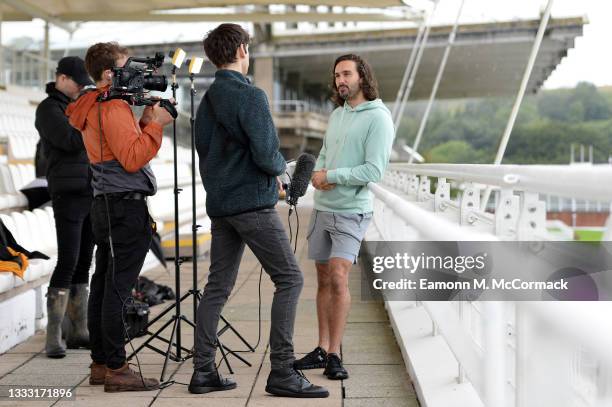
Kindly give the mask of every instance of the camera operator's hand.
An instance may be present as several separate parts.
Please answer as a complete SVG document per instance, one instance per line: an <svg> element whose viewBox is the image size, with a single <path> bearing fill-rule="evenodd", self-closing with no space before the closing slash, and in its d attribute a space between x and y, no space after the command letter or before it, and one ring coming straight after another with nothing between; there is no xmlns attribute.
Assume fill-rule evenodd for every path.
<svg viewBox="0 0 612 407"><path fill-rule="evenodd" d="M146 106L142 113L140 120L141 126L143 127L147 125L152 121L154 116L152 106Z"/></svg>
<svg viewBox="0 0 612 407"><path fill-rule="evenodd" d="M153 121L161 125L162 127L170 123L172 123L173 119L170 113L163 107L161 107L159 102L154 104L151 108L152 116L152 121Z"/></svg>

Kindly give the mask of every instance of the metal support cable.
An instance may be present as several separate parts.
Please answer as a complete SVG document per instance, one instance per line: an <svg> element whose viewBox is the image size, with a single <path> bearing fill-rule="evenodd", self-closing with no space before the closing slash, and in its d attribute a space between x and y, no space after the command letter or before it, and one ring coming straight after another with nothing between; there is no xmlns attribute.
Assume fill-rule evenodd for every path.
<svg viewBox="0 0 612 407"><path fill-rule="evenodd" d="M432 11L429 15L422 41L417 53L414 67L411 72L409 78L406 91L403 94L398 113L395 119L395 132L396 136L400 125L405 108L406 103L410 95L422 57L425 48L427 44L428 39L436 9L439 3L439 0L435 0Z"/></svg>
<svg viewBox="0 0 612 407"><path fill-rule="evenodd" d="M400 104L404 93L409 76L413 68L416 55L421 43L425 29L426 19L423 19L420 24L418 30L417 36L413 47L410 52L409 59L404 72L400 86L398 90L395 102L393 107L392 116L393 121L396 122Z"/></svg>
<svg viewBox="0 0 612 407"><path fill-rule="evenodd" d="M512 130L514 126L533 68L535 64L544 35L549 21L554 0L548 0L546 8L542 16L540 24L531 52L521 83L519 90L497 152L494 164L498 165L502 162ZM490 187L485 190L481 204L481 210L485 209L491 194L491 189Z"/></svg>
<svg viewBox="0 0 612 407"><path fill-rule="evenodd" d="M449 36L448 43L445 49L432 89L429 101L421 121L419 129L412 148L413 152L417 152L423 134L434 102L436 97L440 82L443 76L450 52L454 44L461 14L466 0L462 0L459 8L453 28ZM414 155L410 154L409 163L413 163Z"/></svg>

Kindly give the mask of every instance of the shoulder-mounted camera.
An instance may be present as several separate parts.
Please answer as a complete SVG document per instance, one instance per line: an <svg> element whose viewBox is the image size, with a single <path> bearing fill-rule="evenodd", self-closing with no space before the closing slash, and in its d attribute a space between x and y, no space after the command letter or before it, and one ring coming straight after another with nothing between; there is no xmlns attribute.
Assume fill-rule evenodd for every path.
<svg viewBox="0 0 612 407"><path fill-rule="evenodd" d="M101 94L98 100L103 101L114 99L122 99L135 106L152 105L158 102L175 118L178 114L173 104L168 99L151 98L147 95L149 91L158 91L162 92L166 90L168 84L166 76L162 75L156 75L155 73L162 65L165 57L163 53L157 52L154 57L129 57L123 67L116 67L112 68L113 76L113 81L111 86L108 91Z"/></svg>

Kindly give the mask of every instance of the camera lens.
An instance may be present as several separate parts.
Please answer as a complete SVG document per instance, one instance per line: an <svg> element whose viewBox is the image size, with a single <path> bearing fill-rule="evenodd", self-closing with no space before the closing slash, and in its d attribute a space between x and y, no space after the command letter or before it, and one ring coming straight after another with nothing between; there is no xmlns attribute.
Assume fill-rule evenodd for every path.
<svg viewBox="0 0 612 407"><path fill-rule="evenodd" d="M157 91L164 92L167 88L167 80L165 76L161 75L149 75L144 78L144 82L143 87L146 89L153 91Z"/></svg>

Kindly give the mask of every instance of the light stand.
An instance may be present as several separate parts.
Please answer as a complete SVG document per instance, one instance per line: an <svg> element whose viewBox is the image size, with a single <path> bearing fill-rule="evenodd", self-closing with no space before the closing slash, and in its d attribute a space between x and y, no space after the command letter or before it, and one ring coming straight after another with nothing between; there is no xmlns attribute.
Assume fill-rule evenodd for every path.
<svg viewBox="0 0 612 407"><path fill-rule="evenodd" d="M199 74L203 63L203 58L197 57L187 61L190 81L190 119L191 141L191 165L192 187L192 254L193 282L192 293L194 294L193 303L193 311L194 319L196 318L199 298L198 281L197 250L197 231L201 226L197 224L196 213L196 183L195 152L195 100L196 90L194 84L194 78L196 74ZM194 325L194 338L196 334Z"/></svg>
<svg viewBox="0 0 612 407"><path fill-rule="evenodd" d="M195 100L196 90L194 84L194 76L199 73L204 62L203 58L193 58L186 61L189 68L190 90L190 100L191 104L190 109L191 140L192 176L192 250L193 270L193 287L192 291L194 295L194 315L197 315L197 302L200 298L201 294L198 288L197 245L197 231L200 226L196 222L196 192L195 161ZM236 352L225 345L218 339L218 347L222 355L222 359L225 363L230 373L233 374L233 370L228 360L228 355L232 355L248 366L252 365ZM247 348L251 352L256 351L237 330L221 315L220 318L224 325L217 333L217 338L229 330L233 332Z"/></svg>
<svg viewBox="0 0 612 407"><path fill-rule="evenodd" d="M174 217L175 257L174 261L175 265L175 289L176 295L174 304L165 309L162 313L148 323L146 333L151 336L133 352L128 358L130 359L141 350L146 347L164 356L165 357L160 378L163 383L168 361L170 358L174 361L183 361L192 356L192 350L184 348L181 344L181 320L195 328L195 324L187 319L187 317L181 314L181 302L187 298L192 294L191 290L179 298L180 292L180 266L182 262L179 250L179 212L178 195L183 190L178 187L178 150L176 130L176 118L173 122L174 194ZM172 96L176 101L176 90L178 87L176 79L176 71L182 64L186 55L182 49L179 48L171 54L173 67L172 68ZM151 332L147 329L154 324L173 309L176 313L155 332ZM163 342L169 344L165 352L150 344L153 339L158 339ZM159 334L172 324L171 336L169 340L161 337ZM171 353L173 345L175 348L175 352ZM183 350L187 355L182 357Z"/></svg>

